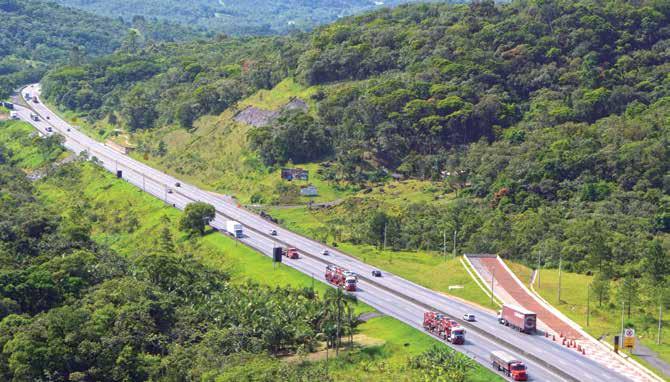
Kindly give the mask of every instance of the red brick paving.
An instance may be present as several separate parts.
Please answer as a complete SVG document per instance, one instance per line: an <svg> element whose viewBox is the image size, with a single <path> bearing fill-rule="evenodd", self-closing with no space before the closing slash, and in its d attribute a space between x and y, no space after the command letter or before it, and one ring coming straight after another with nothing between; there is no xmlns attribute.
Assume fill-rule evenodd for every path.
<svg viewBox="0 0 670 382"><path fill-rule="evenodd" d="M521 287L496 257L481 257L476 259L486 267L489 273L495 274L495 281L515 300L523 307L536 313L539 320L556 332L573 339L581 339L582 335L558 317L538 303L525 289Z"/></svg>

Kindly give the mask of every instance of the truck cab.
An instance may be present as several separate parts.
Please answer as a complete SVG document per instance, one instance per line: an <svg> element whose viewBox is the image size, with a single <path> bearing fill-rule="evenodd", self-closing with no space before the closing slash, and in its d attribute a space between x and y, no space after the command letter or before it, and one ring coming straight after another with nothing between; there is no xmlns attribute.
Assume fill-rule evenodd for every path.
<svg viewBox="0 0 670 382"><path fill-rule="evenodd" d="M356 287L357 281L356 277L351 276L347 276L345 280L345 290L350 291L356 291Z"/></svg>
<svg viewBox="0 0 670 382"><path fill-rule="evenodd" d="M283 255L289 258L290 259L297 259L299 258L299 254L297 249L292 247L290 247L283 250Z"/></svg>
<svg viewBox="0 0 670 382"><path fill-rule="evenodd" d="M447 337L447 340L453 344L460 345L464 344L465 340L465 330L464 328L459 326L459 327L453 327Z"/></svg>
<svg viewBox="0 0 670 382"><path fill-rule="evenodd" d="M526 366L521 362L519 361L520 362L511 363L509 367L509 374L512 379L516 381L527 381L528 378Z"/></svg>
<svg viewBox="0 0 670 382"><path fill-rule="evenodd" d="M528 373L525 364L517 357L501 350L493 350L490 355L491 362L493 367L496 368L514 381L528 381Z"/></svg>

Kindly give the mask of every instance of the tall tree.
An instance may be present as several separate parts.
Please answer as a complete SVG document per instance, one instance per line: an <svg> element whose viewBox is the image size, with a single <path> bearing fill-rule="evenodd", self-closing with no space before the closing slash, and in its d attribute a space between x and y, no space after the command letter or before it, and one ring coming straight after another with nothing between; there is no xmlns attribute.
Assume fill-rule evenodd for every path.
<svg viewBox="0 0 670 382"><path fill-rule="evenodd" d="M184 214L179 222L179 226L181 230L191 233L191 234L198 233L202 236L204 234L206 225L210 223L215 217L216 211L213 205L202 202L194 202L187 205L184 211Z"/></svg>

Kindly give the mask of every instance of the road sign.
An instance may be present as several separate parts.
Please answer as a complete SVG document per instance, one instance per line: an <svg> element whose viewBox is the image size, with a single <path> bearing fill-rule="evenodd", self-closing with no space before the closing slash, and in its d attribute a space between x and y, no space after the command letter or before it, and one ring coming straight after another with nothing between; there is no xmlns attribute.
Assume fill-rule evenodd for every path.
<svg viewBox="0 0 670 382"><path fill-rule="evenodd" d="M632 328L626 328L624 331L623 343L623 347L626 348L634 348L635 344L635 330Z"/></svg>

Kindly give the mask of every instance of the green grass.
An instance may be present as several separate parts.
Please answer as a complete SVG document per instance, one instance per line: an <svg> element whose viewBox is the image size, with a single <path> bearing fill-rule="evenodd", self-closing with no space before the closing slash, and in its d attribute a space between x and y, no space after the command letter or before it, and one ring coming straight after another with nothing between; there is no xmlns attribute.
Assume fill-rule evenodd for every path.
<svg viewBox="0 0 670 382"><path fill-rule="evenodd" d="M42 139L37 132L30 124L19 121L4 121L0 123L0 143L5 147L12 152L12 160L16 166L28 172L44 167L52 159L54 155L59 155L62 151L50 152L45 152L38 143L38 140Z"/></svg>
<svg viewBox="0 0 670 382"><path fill-rule="evenodd" d="M96 212L97 224L92 227L94 239L129 257L153 247L153 239L166 223L170 226L177 243L209 267L225 270L232 275L232 282L244 283L251 280L263 285L289 285L295 287L314 287L318 294L324 293L328 286L320 282L320 275L315 275L315 280L285 265L275 267L269 258L223 235L212 233L194 242L189 241L179 232L173 228L181 213L125 182L119 180L90 163L76 164L80 170L66 180L47 179L36 183L42 199L67 214L75 212L74 204L84 202ZM355 373L363 381L377 380L380 372L370 365L381 362L387 365L386 375L393 380L412 380L417 376L404 368L408 357L420 353L438 342L423 333L389 317L378 317L360 326L360 334L384 341L383 345L360 349L360 355L331 361L337 380L346 380L347 370ZM483 367L477 367L472 373L472 381L489 381L496 377ZM125 229L127 223L138 217L139 225L131 232ZM358 303L357 313L373 311L368 305ZM116 211L128 211L121 215Z"/></svg>
<svg viewBox="0 0 670 382"><path fill-rule="evenodd" d="M587 301L587 289L593 278L592 276L566 272L562 272L560 303L558 299L558 269L541 269L539 286L536 279L533 286L542 297L594 337L598 338L603 335L609 335L608 340L611 341L611 336L619 333L621 329L621 308L604 301L602 306L598 307L598 302L595 296L590 295L590 313L589 326L586 325ZM663 319L662 340L660 345L656 345L657 323L657 311L646 312L638 309L632 309L630 318L624 317L625 322L630 322L636 329L636 333L640 341L654 351L666 362L670 362L670 319ZM507 262L520 279L530 274L530 269L522 265ZM616 286L613 282L610 296L614 299ZM636 357L638 361L645 362Z"/></svg>
<svg viewBox="0 0 670 382"><path fill-rule="evenodd" d="M375 247L367 245L357 245L346 242L337 242L338 247L345 252L365 262L434 290L490 308L497 307L491 305L491 301L464 269L458 258L454 258L449 252L446 259L440 254L430 252L381 250ZM284 226L303 235L310 236L322 241L327 241L328 237L324 235L325 229L325 221L320 214L311 212L305 208L288 208L284 209L271 209L271 215L281 221Z"/></svg>
<svg viewBox="0 0 670 382"><path fill-rule="evenodd" d="M436 345L440 345L440 342L405 324L389 317L373 318L359 327L359 332L371 338L376 338L384 341L384 345L364 348L358 356L359 361L355 363L333 362L335 367L330 369L334 372L336 380L374 381L416 381L421 379L418 371L406 368L408 357L416 356ZM477 365L468 376L468 382L476 382L503 381L505 380L482 366Z"/></svg>
<svg viewBox="0 0 670 382"><path fill-rule="evenodd" d="M316 91L316 87L310 87L308 88L296 82L293 78L288 78L277 84L272 90L261 90L250 97L240 102L240 108L248 106L252 106L263 109L270 110L276 110L280 108L291 100L291 98L296 97L308 103L311 108L315 105L311 98Z"/></svg>

